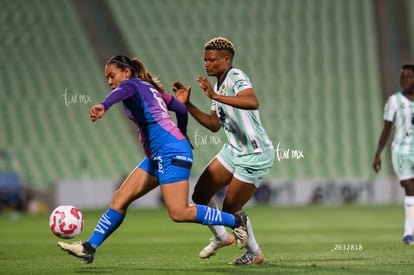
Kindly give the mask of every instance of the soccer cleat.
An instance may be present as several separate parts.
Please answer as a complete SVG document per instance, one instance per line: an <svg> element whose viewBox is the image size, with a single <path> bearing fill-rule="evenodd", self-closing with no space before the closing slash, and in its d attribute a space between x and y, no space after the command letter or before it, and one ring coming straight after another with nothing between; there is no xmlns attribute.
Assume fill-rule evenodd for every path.
<svg viewBox="0 0 414 275"><path fill-rule="evenodd" d="M70 244L63 242L58 242L58 246L69 254L78 258L83 262L87 264L93 263L95 250L88 242L82 243L78 242L71 244Z"/></svg>
<svg viewBox="0 0 414 275"><path fill-rule="evenodd" d="M237 246L241 249L244 248L247 244L248 237L247 226L247 216L245 212L243 211L239 211L233 214L236 220L236 225L234 229L233 227L233 233L235 237Z"/></svg>
<svg viewBox="0 0 414 275"><path fill-rule="evenodd" d="M215 237L211 238L211 240L210 244L203 248L199 254L199 257L203 259L208 258L215 255L221 247L232 245L234 242L234 238L231 234L227 234L227 236L226 240L223 241L219 240Z"/></svg>
<svg viewBox="0 0 414 275"><path fill-rule="evenodd" d="M246 264L244 265L251 264L261 264L264 260L264 255L262 251L260 250L259 249L256 253L247 251L238 258L234 259L231 263L230 261L229 264L238 265Z"/></svg>
<svg viewBox="0 0 414 275"><path fill-rule="evenodd" d="M402 242L405 244L410 245L414 245L414 241L412 235L407 235L403 237Z"/></svg>

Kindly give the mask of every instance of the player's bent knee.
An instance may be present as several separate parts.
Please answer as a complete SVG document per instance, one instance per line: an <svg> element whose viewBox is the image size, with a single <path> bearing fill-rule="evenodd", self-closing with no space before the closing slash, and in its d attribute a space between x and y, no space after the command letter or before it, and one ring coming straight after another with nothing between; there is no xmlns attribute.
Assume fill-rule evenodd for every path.
<svg viewBox="0 0 414 275"><path fill-rule="evenodd" d="M212 197L207 197L204 195L198 195L197 193L193 193L192 197L192 201L197 204L206 205L210 202L211 198Z"/></svg>
<svg viewBox="0 0 414 275"><path fill-rule="evenodd" d="M172 221L179 223L182 222L186 222L187 220L183 215L173 214L170 213L169 215Z"/></svg>
<svg viewBox="0 0 414 275"><path fill-rule="evenodd" d="M110 206L112 209L122 213L126 211L130 203L124 196L117 195L117 193L115 193Z"/></svg>
<svg viewBox="0 0 414 275"><path fill-rule="evenodd" d="M197 204L201 204L199 197L200 196L198 196L194 193L193 192L192 198L193 202Z"/></svg>
<svg viewBox="0 0 414 275"><path fill-rule="evenodd" d="M195 213L193 214L191 213L191 209L189 206L188 208L180 209L168 209L168 213L172 221L180 223L181 222L186 222L193 221L195 218Z"/></svg>

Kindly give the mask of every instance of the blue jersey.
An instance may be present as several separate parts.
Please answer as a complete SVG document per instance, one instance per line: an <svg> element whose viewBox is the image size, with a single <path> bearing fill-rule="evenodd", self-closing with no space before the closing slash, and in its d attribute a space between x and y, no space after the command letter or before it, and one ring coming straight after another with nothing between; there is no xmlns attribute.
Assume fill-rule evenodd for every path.
<svg viewBox="0 0 414 275"><path fill-rule="evenodd" d="M175 143L185 138L174 122L168 110L167 105L164 100L162 93L149 83L138 78L133 78L124 81L115 89L101 102L105 107L106 110L116 103L122 101L124 106L124 110L129 119L135 123L140 141L144 149L146 156L151 159L159 148L169 143Z"/></svg>

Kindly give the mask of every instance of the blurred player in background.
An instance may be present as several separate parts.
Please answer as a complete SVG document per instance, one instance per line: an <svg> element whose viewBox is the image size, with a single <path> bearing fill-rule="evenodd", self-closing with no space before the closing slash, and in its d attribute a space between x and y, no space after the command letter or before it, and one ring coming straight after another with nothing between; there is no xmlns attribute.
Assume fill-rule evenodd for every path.
<svg viewBox="0 0 414 275"><path fill-rule="evenodd" d="M212 197L218 192L228 186L223 203L223 211L234 213L241 211L243 207L252 197L263 178L270 170L274 161L274 148L261 123L258 109L259 103L251 84L246 74L232 65L235 49L233 43L226 38L216 37L207 42L204 49L204 64L207 76L216 77L217 81L213 88L206 77L197 77L198 85L212 101L210 114L204 113L193 104L190 100L191 87L187 89L179 82L173 83L177 99L186 104L189 112L201 125L214 132L223 127L228 140L219 153L212 159L203 172L196 185L192 197L194 202L198 204L207 204L211 207L217 208L217 204ZM208 258L216 254L221 247L233 244L234 240L233 236L227 232L223 226L211 225L209 227L214 235L210 243L198 254L202 258ZM231 262L229 264L259 264L263 262L264 255L255 238L250 221L247 218L247 225L249 238L247 244L245 253Z"/></svg>
<svg viewBox="0 0 414 275"><path fill-rule="evenodd" d="M222 212L203 205L188 205L190 171L193 157L191 147L185 136L188 116L186 106L164 91L157 79L151 76L141 61L136 58L131 59L125 56L115 56L108 61L105 67L105 75L112 90L102 102L90 108L88 118L94 122L102 118L107 110L113 105L122 101L126 115L135 123L140 141L144 149L145 159L134 169L115 193L110 207L101 217L87 242L70 244L63 242L58 243L59 247L86 263L92 263L97 248L119 227L125 217L129 204L144 195L159 185L166 208L171 219L176 222L194 222L202 224L219 224L233 228L233 232L241 247L245 246L248 238L246 226L247 218L243 211L233 214ZM167 109L177 112L180 129L176 126Z"/></svg>
<svg viewBox="0 0 414 275"><path fill-rule="evenodd" d="M400 185L404 188L405 192L404 207L405 205L405 221L404 232L402 241L406 244L414 245L413 235L414 227L414 126L414 64L407 64L402 66L400 76L400 83L402 90L390 96L386 102L383 116L384 122L384 126L379 139L378 144L373 163L374 172L380 171L381 167L381 153L387 142L394 125L395 131L394 138L392 144L392 161L394 170L400 181Z"/></svg>

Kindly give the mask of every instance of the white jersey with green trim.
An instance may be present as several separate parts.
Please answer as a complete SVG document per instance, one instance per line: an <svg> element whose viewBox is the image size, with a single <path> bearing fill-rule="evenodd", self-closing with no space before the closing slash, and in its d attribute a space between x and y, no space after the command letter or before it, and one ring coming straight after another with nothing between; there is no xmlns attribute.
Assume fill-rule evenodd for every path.
<svg viewBox="0 0 414 275"><path fill-rule="evenodd" d="M401 93L403 92L397 92L389 97L385 105L383 119L387 121L393 122L395 129L394 138L392 144L392 151L395 152L407 154L411 154L414 153L414 140L413 136L414 134L413 130L414 118L414 102L410 100Z"/></svg>
<svg viewBox="0 0 414 275"><path fill-rule="evenodd" d="M229 143L233 150L233 155L236 156L244 155L257 152L261 152L269 150L274 150L272 143L264 129L260 119L260 115L258 110L246 110L230 106L213 100L212 102L211 109L217 112L220 122L226 134ZM248 88L252 88L251 82L245 73L240 70L232 67L226 74L222 82L214 84L214 91L218 94L226 96L235 96L240 92Z"/></svg>

